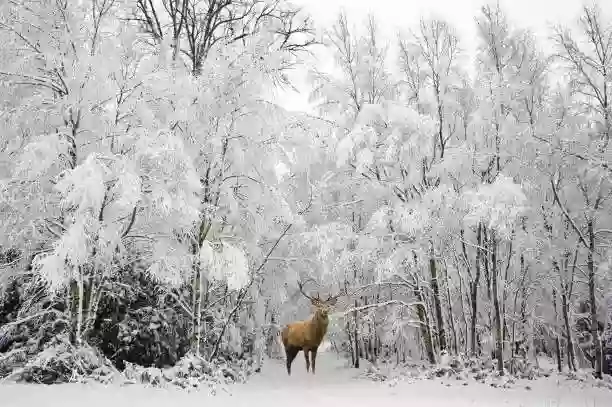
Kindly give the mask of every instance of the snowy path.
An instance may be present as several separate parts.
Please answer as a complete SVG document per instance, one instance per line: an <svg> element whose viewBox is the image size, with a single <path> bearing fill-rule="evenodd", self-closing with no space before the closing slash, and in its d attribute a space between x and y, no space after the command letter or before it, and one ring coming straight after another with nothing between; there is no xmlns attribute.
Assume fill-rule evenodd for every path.
<svg viewBox="0 0 612 407"><path fill-rule="evenodd" d="M401 382L392 387L387 384L354 379L355 370L345 368L332 353L322 353L318 356L317 376L306 375L303 357L297 358L293 366L293 375L288 377L282 364L276 361L268 361L264 366L261 374L257 375L247 384L232 386L232 395L223 394L212 398L204 393L146 388L141 386L111 387L72 384L52 386L18 385L0 385L0 404L4 407L98 407L140 407L193 406L254 407L275 405L297 407L330 406L339 407L344 405L354 407L375 405L389 407L399 406L454 407L474 406L479 407L594 407L611 405L612 394L609 390L588 388L584 389L565 383L559 386L554 379L527 383L534 389L528 390L517 384L513 389L496 389L486 385L470 382L468 386L455 385L448 387L437 381L417 381L413 383Z"/></svg>

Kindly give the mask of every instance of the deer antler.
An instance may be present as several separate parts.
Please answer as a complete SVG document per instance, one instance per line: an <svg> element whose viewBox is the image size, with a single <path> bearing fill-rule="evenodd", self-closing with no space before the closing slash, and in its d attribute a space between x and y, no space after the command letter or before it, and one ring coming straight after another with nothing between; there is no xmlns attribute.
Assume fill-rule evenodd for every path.
<svg viewBox="0 0 612 407"><path fill-rule="evenodd" d="M310 278L305 281L298 281L298 286L299 290L303 296L312 301L317 301L321 303L335 303L337 299L341 296L348 296L346 287L340 290L337 294L328 296L327 299L321 299L318 292L315 298L305 293L304 286L305 282L310 281L315 279Z"/></svg>
<svg viewBox="0 0 612 407"><path fill-rule="evenodd" d="M334 302L341 296L349 295L347 293L347 292L346 288L342 288L336 295L329 295L325 302Z"/></svg>
<svg viewBox="0 0 612 407"><path fill-rule="evenodd" d="M303 296L312 301L320 301L319 295L317 293L317 297L315 298L314 298L305 293L303 289L304 283L304 281L298 281L298 286L299 290Z"/></svg>

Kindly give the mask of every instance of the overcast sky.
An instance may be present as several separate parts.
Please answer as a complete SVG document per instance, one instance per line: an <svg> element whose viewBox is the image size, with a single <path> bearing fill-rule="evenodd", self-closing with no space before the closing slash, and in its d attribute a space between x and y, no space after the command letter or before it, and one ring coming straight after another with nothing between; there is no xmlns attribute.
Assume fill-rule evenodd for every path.
<svg viewBox="0 0 612 407"><path fill-rule="evenodd" d="M313 0L291 0L302 7L311 14L317 25L328 26L333 23L338 13L342 8L346 9L350 24L360 23L370 11L376 16L385 35L389 40L393 40L398 28L416 28L420 17L441 17L453 25L459 34L463 48L472 55L476 45L476 30L474 19L478 14L481 6L488 2L484 0ZM548 28L551 23L559 23L572 26L579 15L582 6L591 2L582 0L499 0L511 23L521 28L529 28L544 41L549 32ZM291 76L298 82L301 93L285 92L278 94L277 101L290 110L309 110L303 74L301 72ZM606 12L607 16L612 17L612 0L599 0L599 5Z"/></svg>

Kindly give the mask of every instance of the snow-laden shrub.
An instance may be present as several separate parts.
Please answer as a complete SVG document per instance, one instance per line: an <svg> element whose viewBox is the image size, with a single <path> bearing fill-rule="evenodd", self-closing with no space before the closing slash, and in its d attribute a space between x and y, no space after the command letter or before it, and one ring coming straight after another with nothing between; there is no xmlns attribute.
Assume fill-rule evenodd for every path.
<svg viewBox="0 0 612 407"><path fill-rule="evenodd" d="M227 385L234 383L244 383L252 374L258 370L250 359L235 360L231 361L218 360L210 362L193 354L186 354L175 366L163 369L151 367L147 368L126 362L126 368L123 374L127 380L133 383L147 384L157 387L166 387L171 386L186 389L207 389L213 394L220 390L227 391Z"/></svg>
<svg viewBox="0 0 612 407"><path fill-rule="evenodd" d="M579 385L579 387L598 387L607 389L612 390L612 376L608 375L603 375L603 379L598 379L593 376L593 371L590 369L582 369L575 372L571 371L562 373L559 375L564 379L570 381L577 382Z"/></svg>
<svg viewBox="0 0 612 407"><path fill-rule="evenodd" d="M18 348L5 355L0 362L0 371L6 372L6 379L17 382L52 384L79 381L95 380L104 383L111 381L116 372L109 362L93 348L89 347L76 348L71 344L67 335L63 334L54 336L50 341L45 344L42 350L34 355L28 355L26 349Z"/></svg>
<svg viewBox="0 0 612 407"><path fill-rule="evenodd" d="M388 362L373 364L368 364L358 376L363 379L375 381L386 381L392 386L401 381L428 380L444 380L448 383L456 382L466 386L471 382L476 382L494 387L510 387L520 379L529 380L550 376L551 372L542 368L538 368L533 364L527 361L505 361L505 374L502 378L497 371L495 360L488 359L470 358L463 356L452 356L448 355L444 363L432 366L420 361L409 361L400 363ZM508 365L512 363L516 363L513 375Z"/></svg>

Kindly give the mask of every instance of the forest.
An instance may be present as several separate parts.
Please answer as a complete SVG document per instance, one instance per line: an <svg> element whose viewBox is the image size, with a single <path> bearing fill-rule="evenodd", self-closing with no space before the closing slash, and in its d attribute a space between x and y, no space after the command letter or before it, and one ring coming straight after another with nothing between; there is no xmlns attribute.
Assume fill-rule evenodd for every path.
<svg viewBox="0 0 612 407"><path fill-rule="evenodd" d="M0 380L53 383L95 379L103 382L117 375L158 384L162 380L184 387L215 381L245 381L265 367L266 360L285 358L279 335L285 324L309 317L313 308L303 294L337 297L326 336L330 347L352 365L421 363L433 368L443 363L481 366L498 375L533 377L544 359L552 360L559 372L589 371L597 380L612 374L612 21L595 3L584 7L572 26L556 26L549 32L551 47L545 47L533 33L511 22L500 4L484 4L474 19L478 34L476 56L469 58L452 24L434 17L423 17L415 27L397 27L397 37L384 37L375 16L354 22L342 11L331 26L321 28L306 11L286 0L3 0L0 11ZM270 98L271 91L293 88L291 72L306 70L314 113L289 111ZM333 69L324 72L312 59L322 48L333 57Z"/></svg>

